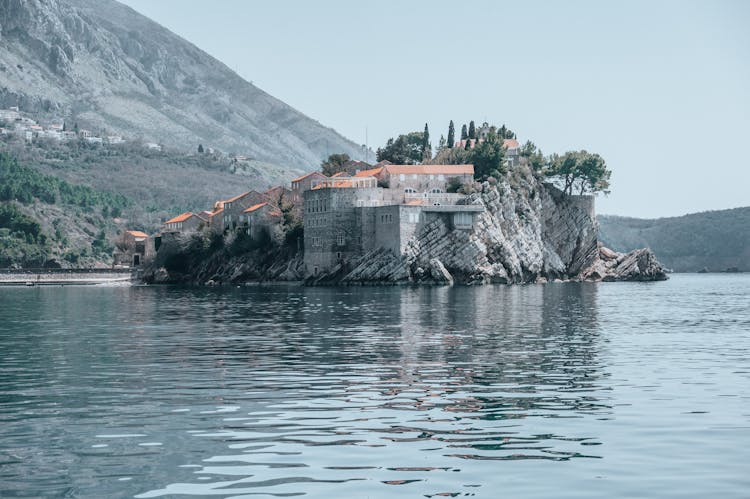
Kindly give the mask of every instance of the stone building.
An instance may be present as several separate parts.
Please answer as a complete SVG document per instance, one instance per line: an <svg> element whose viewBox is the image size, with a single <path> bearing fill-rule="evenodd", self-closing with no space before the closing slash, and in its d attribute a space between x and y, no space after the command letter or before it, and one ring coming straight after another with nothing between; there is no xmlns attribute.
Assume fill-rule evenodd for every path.
<svg viewBox="0 0 750 499"><path fill-rule="evenodd" d="M223 203L223 213L222 230L233 229L240 225L244 210L254 205L268 201L267 196L263 193L252 190L226 200Z"/></svg>
<svg viewBox="0 0 750 499"><path fill-rule="evenodd" d="M146 233L139 231L129 230L124 232L115 244L114 259L114 265L137 267L151 260L154 256L155 252L154 241Z"/></svg>
<svg viewBox="0 0 750 499"><path fill-rule="evenodd" d="M445 192L451 179L456 178L463 183L473 181L473 165L387 165L378 168L362 171L352 177L341 176L321 181L303 193L304 247L305 272L308 277L330 271L343 262L357 258L373 250L384 248L403 255L408 243L420 228L439 218L443 218L448 226L461 230L473 228L474 214L484 210L483 206L462 204L465 195Z"/></svg>
<svg viewBox="0 0 750 499"><path fill-rule="evenodd" d="M171 219L165 222L162 232L167 233L196 231L201 229L207 225L207 220L200 216L191 212L186 212Z"/></svg>
<svg viewBox="0 0 750 499"><path fill-rule="evenodd" d="M310 189L319 182L328 178L323 173L315 171L301 176L291 181L291 188L294 204L298 204L302 202L302 193Z"/></svg>
<svg viewBox="0 0 750 499"><path fill-rule="evenodd" d="M248 235L255 239L267 236L276 243L281 243L283 239L282 221L283 215L279 208L267 202L257 204L246 209L243 213L244 217L243 221Z"/></svg>

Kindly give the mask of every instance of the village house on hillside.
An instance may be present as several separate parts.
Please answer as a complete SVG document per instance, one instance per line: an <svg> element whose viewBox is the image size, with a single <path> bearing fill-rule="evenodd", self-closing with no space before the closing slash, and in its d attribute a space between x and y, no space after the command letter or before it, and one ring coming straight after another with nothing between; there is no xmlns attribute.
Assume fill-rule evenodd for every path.
<svg viewBox="0 0 750 499"><path fill-rule="evenodd" d="M121 236L116 243L113 257L115 266L129 266L136 267L141 265L153 258L155 251L153 240L144 232L133 230L126 230Z"/></svg>
<svg viewBox="0 0 750 499"><path fill-rule="evenodd" d="M198 215L191 212L186 212L166 221L164 224L164 228L162 232L168 233L185 232L198 230L207 224L207 220Z"/></svg>
<svg viewBox="0 0 750 499"><path fill-rule="evenodd" d="M483 205L467 205L463 194L448 192L449 186L473 182L474 165L388 165L361 171L353 176L340 176L322 180L303 193L304 233L304 259L306 276L313 276L330 271L345 260L359 257L378 248L388 249L397 254L403 254L409 241L421 227L439 218L443 219L449 227L462 230L472 228L475 214L484 210Z"/></svg>

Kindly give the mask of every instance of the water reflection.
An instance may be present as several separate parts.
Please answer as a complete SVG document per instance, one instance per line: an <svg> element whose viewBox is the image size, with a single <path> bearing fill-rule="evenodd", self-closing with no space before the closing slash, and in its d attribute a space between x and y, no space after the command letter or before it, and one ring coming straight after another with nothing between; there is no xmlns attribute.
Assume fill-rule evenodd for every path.
<svg viewBox="0 0 750 499"><path fill-rule="evenodd" d="M606 371L598 355L604 346L597 322L597 286L588 283L521 287L304 289L280 287L221 290L151 289L39 291L34 301L11 296L17 313L25 314L9 332L15 342L2 345L9 353L2 362L2 417L10 425L3 428L3 480L15 494L24 488L27 470L34 469L43 491L79 495L156 497L183 494L224 496L316 494L350 496L393 494L402 489L426 495L470 493L494 472L483 463L511 460L565 460L598 457L599 436L591 431L590 421L610 416ZM30 439L42 439L45 453L23 453ZM49 463L66 463L67 473L59 473Z"/></svg>

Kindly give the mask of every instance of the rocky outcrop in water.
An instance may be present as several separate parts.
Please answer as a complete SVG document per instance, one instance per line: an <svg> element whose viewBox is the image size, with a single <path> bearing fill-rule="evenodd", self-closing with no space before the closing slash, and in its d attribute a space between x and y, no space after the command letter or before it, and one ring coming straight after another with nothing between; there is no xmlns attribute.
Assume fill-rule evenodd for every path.
<svg viewBox="0 0 750 499"><path fill-rule="evenodd" d="M478 215L472 230L454 230L441 219L424 226L409 243L403 256L378 248L354 262L345 262L329 274L317 276L309 284L347 283L402 283L449 284L456 283L471 284L500 283L511 284L541 282L553 280L666 280L666 273L650 250L638 250L625 255L602 248L598 241L598 229L594 209L594 198L590 196L567 196L553 186L542 182L529 169L522 167L514 170L505 181L495 185L485 182L480 191L470 196L467 202L484 205L485 211Z"/></svg>

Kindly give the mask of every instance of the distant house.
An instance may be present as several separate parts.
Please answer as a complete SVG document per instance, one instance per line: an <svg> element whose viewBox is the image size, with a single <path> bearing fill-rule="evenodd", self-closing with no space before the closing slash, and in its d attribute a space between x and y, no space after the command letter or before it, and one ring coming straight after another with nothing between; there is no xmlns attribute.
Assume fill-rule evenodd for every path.
<svg viewBox="0 0 750 499"><path fill-rule="evenodd" d="M91 137L92 135L91 131L84 129L80 129L78 133L78 136L85 139Z"/></svg>
<svg viewBox="0 0 750 499"><path fill-rule="evenodd" d="M114 145L119 144L123 142L123 140L121 136L113 135L109 135L111 136L106 136L104 139L107 144Z"/></svg>
<svg viewBox="0 0 750 499"><path fill-rule="evenodd" d="M165 222L163 232L186 232L198 230L207 224L208 221L198 215L190 212L186 212L171 219Z"/></svg>
<svg viewBox="0 0 750 499"><path fill-rule="evenodd" d="M269 203L275 206L280 208L285 205L289 204L293 204L294 200L293 195L293 191L286 187L282 186L276 186L269 189L263 193L268 200Z"/></svg>
<svg viewBox="0 0 750 499"><path fill-rule="evenodd" d="M515 139L504 139L503 144L506 149L506 160L507 164L511 167L519 165L520 161L520 147L519 142Z"/></svg>
<svg viewBox="0 0 750 499"><path fill-rule="evenodd" d="M162 151L162 146L159 144L151 142L144 143L144 147L150 150L161 151Z"/></svg>
<svg viewBox="0 0 750 499"><path fill-rule="evenodd" d="M242 221L242 217L243 211L253 205L269 201L265 194L252 190L236 196L223 202L223 225L224 229L235 229Z"/></svg>
<svg viewBox="0 0 750 499"><path fill-rule="evenodd" d="M243 211L244 221L247 227L247 234L254 239L258 239L266 235L276 242L280 242L283 237L281 222L283 215L280 209L267 202L263 202L252 206Z"/></svg>
<svg viewBox="0 0 750 499"><path fill-rule="evenodd" d="M85 138L86 142L94 144L101 144L103 143L103 139L100 137L94 136L90 136Z"/></svg>
<svg viewBox="0 0 750 499"><path fill-rule="evenodd" d="M311 189L317 183L328 178L320 172L314 171L296 178L291 181L291 188L294 204L299 204L301 201L303 192Z"/></svg>
<svg viewBox="0 0 750 499"><path fill-rule="evenodd" d="M152 239L146 234L140 231L129 230L124 232L116 244L116 248L114 254L114 265L132 266L136 267L141 265L153 258L155 250Z"/></svg>

